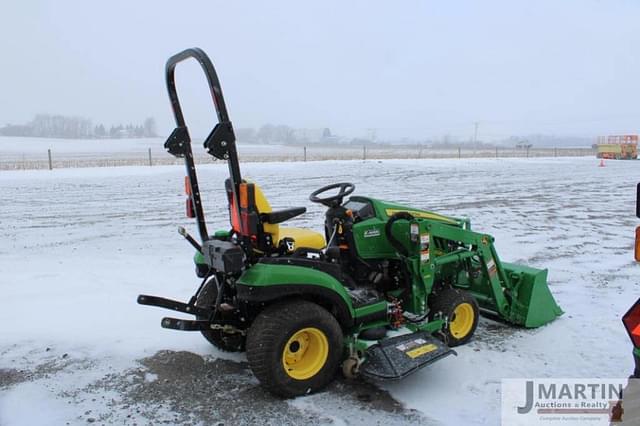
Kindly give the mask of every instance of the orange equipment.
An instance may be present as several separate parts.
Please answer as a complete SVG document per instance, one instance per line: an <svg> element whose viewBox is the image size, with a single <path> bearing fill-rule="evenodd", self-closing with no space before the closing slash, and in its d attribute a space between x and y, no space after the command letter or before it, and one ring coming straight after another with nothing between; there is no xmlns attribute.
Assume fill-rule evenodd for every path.
<svg viewBox="0 0 640 426"><path fill-rule="evenodd" d="M606 159L637 159L637 148L639 136L637 135L615 135L604 137L605 136L598 137L597 148L597 158Z"/></svg>

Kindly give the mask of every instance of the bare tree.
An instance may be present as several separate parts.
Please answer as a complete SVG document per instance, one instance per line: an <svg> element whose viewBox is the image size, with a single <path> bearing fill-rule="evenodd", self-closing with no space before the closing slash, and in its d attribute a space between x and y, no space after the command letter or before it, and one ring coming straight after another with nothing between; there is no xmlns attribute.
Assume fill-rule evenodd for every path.
<svg viewBox="0 0 640 426"><path fill-rule="evenodd" d="M153 117L149 117L144 120L143 126L144 128L144 133L143 133L145 137L157 137L157 128L155 119Z"/></svg>

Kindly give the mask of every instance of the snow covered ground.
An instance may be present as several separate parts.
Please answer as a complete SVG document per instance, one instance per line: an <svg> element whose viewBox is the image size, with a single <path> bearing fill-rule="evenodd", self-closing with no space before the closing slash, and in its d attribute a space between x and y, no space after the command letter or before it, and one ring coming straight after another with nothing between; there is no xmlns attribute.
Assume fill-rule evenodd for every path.
<svg viewBox="0 0 640 426"><path fill-rule="evenodd" d="M25 137L0 137L0 170L29 169L48 169L48 150L51 150L53 168L148 165L150 149L153 165L179 164L181 160L169 156L164 149L164 138L88 140L56 139ZM237 146L243 162L282 161L303 161L305 157L309 160L329 160L421 158L496 157L496 150L492 148L474 149L468 146L462 147L460 152L456 146L446 149L404 145L381 145L364 149L360 145L310 143L305 147L301 145L249 144L240 142ZM531 157L566 156L590 156L595 155L590 148L565 148L560 149L548 148L534 148L527 154ZM193 151L199 163L211 163L212 159L202 148L202 138L193 137ZM526 157L527 151L512 147L499 147L498 157Z"/></svg>
<svg viewBox="0 0 640 426"><path fill-rule="evenodd" d="M52 153L65 159L84 158L115 158L119 157L130 158L134 155L146 157L150 148L155 157L159 156L168 157L163 146L166 138L100 139L66 139L23 137L0 137L0 153L5 160L26 158L41 159L47 159L47 150L51 149ZM277 153L281 155L294 154L301 154L303 148L281 145L253 144L240 144L239 151L246 154L267 155ZM194 152L205 153L201 146L200 139L194 137Z"/></svg>
<svg viewBox="0 0 640 426"><path fill-rule="evenodd" d="M368 385L338 382L322 393L286 402L266 396L252 377L242 356L223 354L212 348L199 334L169 331L158 326L164 310L136 305L139 292L186 300L199 283L193 274L192 249L176 232L177 225L195 226L184 215L182 166L103 168L0 172L0 421L1 425L111 423L116 424L179 423L237 423L432 424L500 424L500 379L520 377L624 377L632 372L631 346L619 318L640 294L640 269L632 262L635 184L639 181L638 162L610 161L601 169L594 158L540 158L530 159L404 160L242 164L245 175L259 181L275 207L306 206L309 212L292 224L321 229L324 209L307 201L310 191L337 180L356 183L356 192L469 218L474 228L494 235L502 260L549 268L550 288L566 314L548 326L534 330L515 329L483 319L473 341L458 350L459 356L447 358L402 381L379 385L404 406L400 407L386 393ZM199 172L211 229L227 228L223 180L227 171L225 164L205 164Z"/></svg>

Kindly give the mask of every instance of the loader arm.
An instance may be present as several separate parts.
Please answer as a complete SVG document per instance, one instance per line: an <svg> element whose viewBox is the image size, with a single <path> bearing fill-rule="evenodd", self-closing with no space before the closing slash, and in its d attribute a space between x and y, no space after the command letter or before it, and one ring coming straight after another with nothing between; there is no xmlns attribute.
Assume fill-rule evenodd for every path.
<svg viewBox="0 0 640 426"><path fill-rule="evenodd" d="M442 267L453 263L470 265L472 272L467 269L468 277L455 281L454 286L468 290L476 299L483 310L498 316L505 321L529 328L541 326L551 321L563 313L550 292L546 281L547 271L524 266L501 262L494 245L494 239L491 235L479 233L466 229L432 221L428 227L431 240L441 239L450 241L460 248L440 255L432 252L431 261L436 276ZM474 270L481 273L474 274Z"/></svg>
<svg viewBox="0 0 640 426"><path fill-rule="evenodd" d="M504 294L506 290L512 290L512 284L503 267L493 245L494 240L493 236L434 222L430 227L431 237L451 240L469 247L469 250L462 249L434 258L434 264L439 266L453 262L458 262L466 258L477 257L481 264L486 281L485 285L487 291L481 293L470 289L482 307L489 304L502 317L508 317L510 304Z"/></svg>

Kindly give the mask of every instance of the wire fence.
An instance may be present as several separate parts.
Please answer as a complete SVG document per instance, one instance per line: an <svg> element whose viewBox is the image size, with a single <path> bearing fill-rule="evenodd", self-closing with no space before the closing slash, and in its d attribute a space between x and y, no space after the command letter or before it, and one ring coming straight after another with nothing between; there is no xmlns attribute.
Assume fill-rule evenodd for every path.
<svg viewBox="0 0 640 426"><path fill-rule="evenodd" d="M595 156L596 152L593 148L502 148L474 149L465 147L442 149L423 147L350 147L328 147L288 146L273 150L263 149L256 151L242 149L240 144L239 155L242 162L280 162L342 160L422 159L438 159L451 158L455 159L484 158L525 158L548 157L572 157ZM39 153L32 152L28 154L4 156L0 153L0 170L25 170L97 167L178 165L184 164L182 159L175 158L165 152L149 148L147 151L128 152L82 153L56 152L50 149ZM205 154L195 155L197 163L214 163L213 157Z"/></svg>

